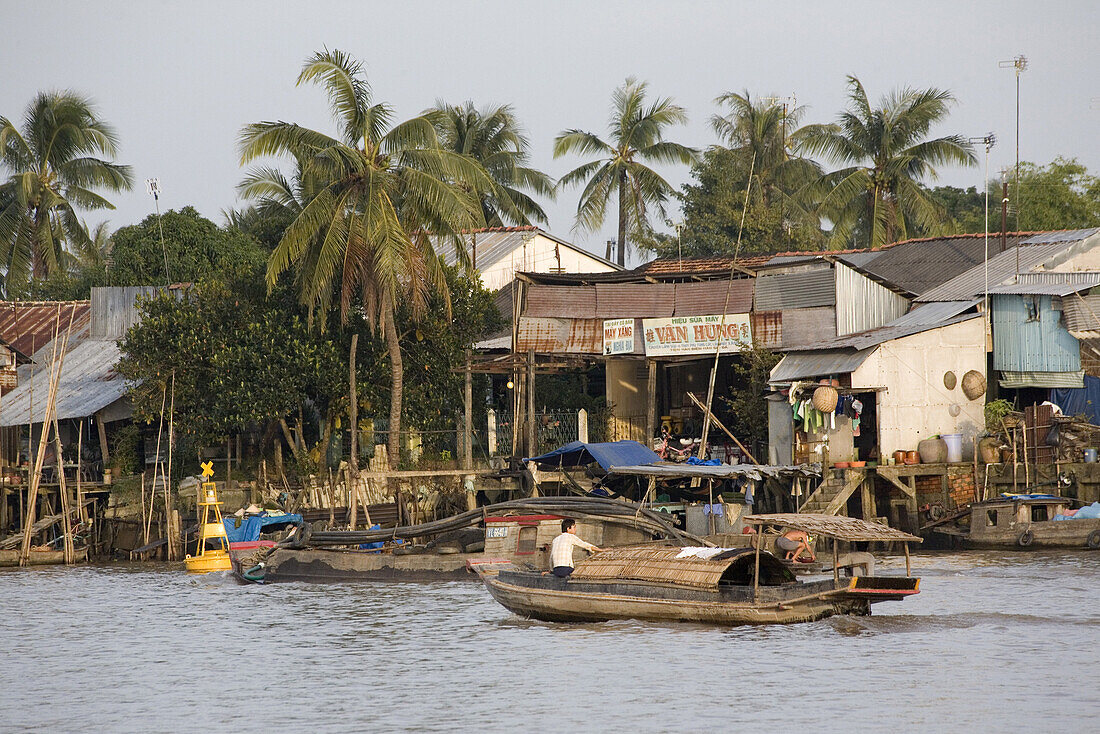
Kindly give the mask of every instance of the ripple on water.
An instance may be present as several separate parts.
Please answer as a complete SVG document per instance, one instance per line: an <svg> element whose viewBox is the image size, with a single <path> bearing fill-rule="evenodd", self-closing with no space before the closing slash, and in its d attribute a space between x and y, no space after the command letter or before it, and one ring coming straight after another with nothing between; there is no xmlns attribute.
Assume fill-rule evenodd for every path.
<svg viewBox="0 0 1100 734"><path fill-rule="evenodd" d="M739 728L749 702L753 727L862 730L881 727L883 709L904 730L1020 730L1024 721L1041 722L1040 730L1083 731L1100 711L1091 693L1069 701L1080 690L1070 672L1092 669L1100 639L1100 617L1095 602L1100 570L1096 555L1068 553L998 554L922 553L913 560L923 580L922 593L901 603L883 603L871 617L837 617L803 625L729 628L617 621L599 624L557 625L521 619L499 606L475 583L238 586L224 574L193 578L167 566L116 565L0 572L0 661L5 672L0 730L155 731L194 729L349 731L370 727L398 731L561 730L563 717L581 729L650 732ZM880 566L889 574L905 567L893 557Z"/></svg>

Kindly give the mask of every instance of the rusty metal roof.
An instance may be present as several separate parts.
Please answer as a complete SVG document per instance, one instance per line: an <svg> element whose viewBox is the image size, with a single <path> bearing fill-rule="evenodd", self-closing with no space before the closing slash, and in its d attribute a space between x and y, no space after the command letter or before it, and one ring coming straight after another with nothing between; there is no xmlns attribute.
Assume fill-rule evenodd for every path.
<svg viewBox="0 0 1100 734"><path fill-rule="evenodd" d="M516 349L520 352L531 350L545 354L603 354L603 319L540 318L524 317L519 320Z"/></svg>
<svg viewBox="0 0 1100 734"><path fill-rule="evenodd" d="M127 391L125 379L114 371L114 366L119 358L119 348L114 340L97 340L85 339L70 347L63 362L56 403L57 420L87 417L125 396ZM29 423L41 423L44 419L47 395L49 391L50 364L43 361L27 380L21 379L19 386L6 395L0 408L0 426L25 425Z"/></svg>
<svg viewBox="0 0 1100 734"><path fill-rule="evenodd" d="M62 335L68 331L70 314L74 314L72 335L85 337L90 326L91 314L90 300L78 301L27 302L13 301L0 301L0 337L18 351L31 357L54 339L55 330Z"/></svg>

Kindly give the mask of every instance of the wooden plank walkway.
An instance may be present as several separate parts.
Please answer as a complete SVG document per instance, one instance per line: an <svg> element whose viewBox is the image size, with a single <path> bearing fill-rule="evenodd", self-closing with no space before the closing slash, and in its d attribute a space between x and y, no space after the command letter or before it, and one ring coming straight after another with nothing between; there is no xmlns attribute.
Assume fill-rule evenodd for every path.
<svg viewBox="0 0 1100 734"><path fill-rule="evenodd" d="M32 537L45 530L51 527L62 520L64 513L60 513L53 515L47 516L36 522L31 529ZM24 533L20 532L0 541L0 549L12 549L17 547L21 544ZM87 499L82 506L87 507L94 503L96 499ZM81 508L73 508L69 514L71 515L78 513Z"/></svg>

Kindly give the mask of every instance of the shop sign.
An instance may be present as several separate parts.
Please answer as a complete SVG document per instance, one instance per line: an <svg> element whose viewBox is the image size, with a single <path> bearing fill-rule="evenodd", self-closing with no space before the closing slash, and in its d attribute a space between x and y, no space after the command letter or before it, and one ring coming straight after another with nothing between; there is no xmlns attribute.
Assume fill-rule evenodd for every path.
<svg viewBox="0 0 1100 734"><path fill-rule="evenodd" d="M603 320L603 355L630 354L634 352L634 319L629 317L624 319Z"/></svg>
<svg viewBox="0 0 1100 734"><path fill-rule="evenodd" d="M751 347L752 337L749 313L735 314L696 316L642 319L646 356L712 354L717 350L726 353L739 351L744 348Z"/></svg>

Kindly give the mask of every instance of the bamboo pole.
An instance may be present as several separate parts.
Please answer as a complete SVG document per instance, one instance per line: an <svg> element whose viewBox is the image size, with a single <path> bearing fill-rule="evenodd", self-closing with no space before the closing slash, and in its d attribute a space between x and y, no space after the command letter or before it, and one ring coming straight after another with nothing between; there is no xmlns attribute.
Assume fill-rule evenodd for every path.
<svg viewBox="0 0 1100 734"><path fill-rule="evenodd" d="M903 546L906 564L906 577L912 577L911 568L911 562L909 545L908 541L903 542Z"/></svg>
<svg viewBox="0 0 1100 734"><path fill-rule="evenodd" d="M759 581L760 559L761 547L763 540L763 526L761 525L756 530L754 547L755 545L754 571L753 594L754 603L759 603Z"/></svg>
<svg viewBox="0 0 1100 734"><path fill-rule="evenodd" d="M29 478L29 483L25 521L25 527L19 561L20 567L25 566L29 558L31 542L31 531L33 527L42 467L44 461L48 429L55 410L57 393L68 340L71 335L73 320L75 316L75 305L71 309L70 320L64 343L58 346L58 335L60 327L61 308L59 304L56 314L48 393L43 422L43 430L40 439L33 472ZM33 438L33 424L31 424L32 431L28 438L30 443Z"/></svg>
<svg viewBox="0 0 1100 734"><path fill-rule="evenodd" d="M64 470L64 464L62 454L62 449L56 416L53 422L53 432L59 484L59 495L62 514L63 552L66 565L72 565L75 561L75 552L73 540L70 514L71 510Z"/></svg>
<svg viewBox="0 0 1100 734"><path fill-rule="evenodd" d="M839 570L838 565L839 561L838 546L838 540L834 537L832 540L833 564L834 586L838 586L840 582L839 577Z"/></svg>
<svg viewBox="0 0 1100 734"><path fill-rule="evenodd" d="M176 550L173 533L173 527L171 509L171 487L174 435L174 399L175 373L174 368L171 374L171 392L169 410L168 450L167 473L164 485L164 500L166 524L167 550L167 560L171 561L176 560Z"/></svg>
<svg viewBox="0 0 1100 734"><path fill-rule="evenodd" d="M762 465L751 453L713 414L693 393L687 392L688 396L698 407L704 411L705 425L712 422L723 430L755 465ZM700 459L702 455L700 452Z"/></svg>
<svg viewBox="0 0 1100 734"><path fill-rule="evenodd" d="M1029 487L1031 486L1029 466L1027 431L1027 424L1022 422L1023 446L1024 469L1025 477L1025 484L1024 488L1025 492L1029 491Z"/></svg>
<svg viewBox="0 0 1100 734"><path fill-rule="evenodd" d="M145 482L145 470L141 474L141 513L143 536L143 545L148 544L149 536L148 522L146 520Z"/></svg>
<svg viewBox="0 0 1100 734"><path fill-rule="evenodd" d="M78 438L76 480L76 497L78 512L81 524L84 524L87 520L87 512L84 506L82 488L82 440L84 420L82 417L78 422Z"/></svg>

